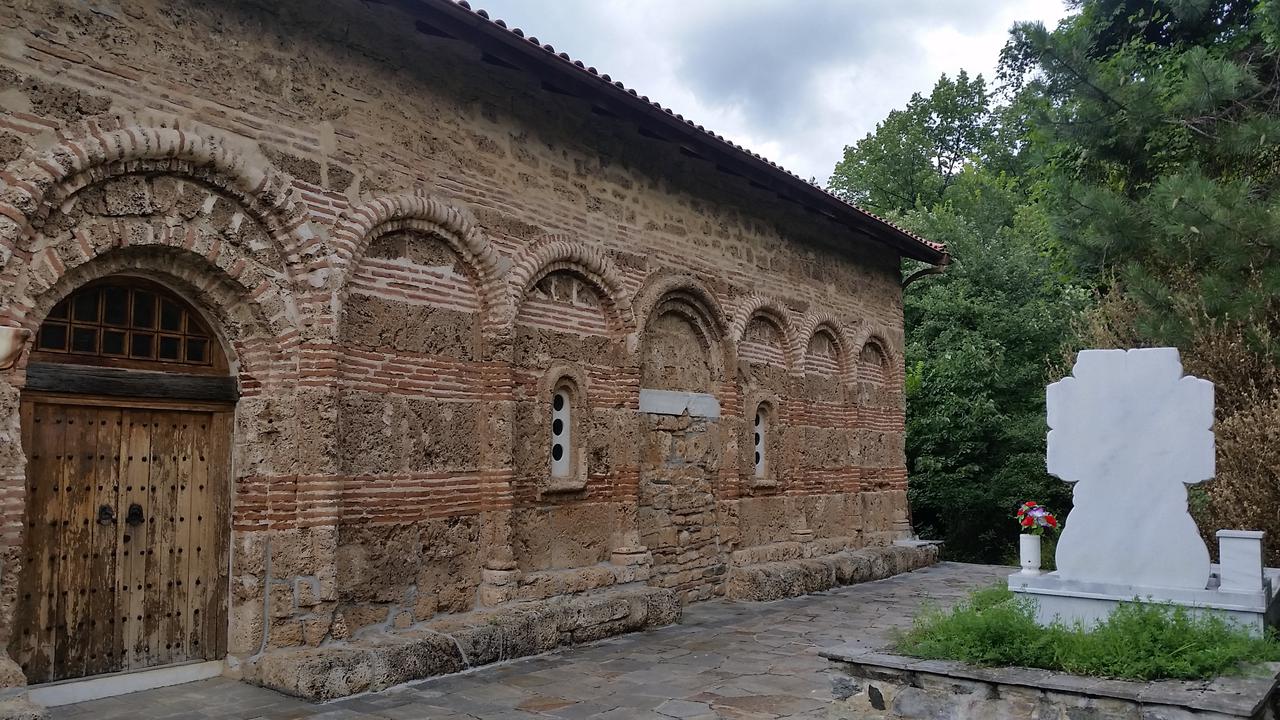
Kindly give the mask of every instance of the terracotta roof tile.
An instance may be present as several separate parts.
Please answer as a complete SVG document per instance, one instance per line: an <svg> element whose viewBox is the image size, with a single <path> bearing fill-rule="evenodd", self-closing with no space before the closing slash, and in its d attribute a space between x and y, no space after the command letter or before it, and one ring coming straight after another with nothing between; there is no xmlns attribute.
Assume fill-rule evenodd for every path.
<svg viewBox="0 0 1280 720"><path fill-rule="evenodd" d="M940 255L935 264L944 264L949 261L946 246L926 239L838 196L817 184L811 182L767 159L680 115L645 96L639 95L636 89L627 87L620 81L615 81L607 74L599 74L595 68L587 66L563 52L557 53L551 44L541 44L540 48L548 54L549 60L556 59L580 72L583 76L623 89L631 96L678 119L707 137L729 146L738 152L763 162L781 174L815 189L849 209L892 229ZM467 0L432 0L464 9L511 36L536 46L540 44L535 36L528 36L519 28L510 28L500 19L491 19L487 11L473 8Z"/></svg>

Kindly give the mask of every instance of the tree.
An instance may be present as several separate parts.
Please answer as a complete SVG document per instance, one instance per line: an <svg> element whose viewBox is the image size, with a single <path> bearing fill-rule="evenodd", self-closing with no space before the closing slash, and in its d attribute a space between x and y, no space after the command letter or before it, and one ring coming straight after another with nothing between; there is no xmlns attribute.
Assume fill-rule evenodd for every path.
<svg viewBox="0 0 1280 720"><path fill-rule="evenodd" d="M1280 8L1274 0L1088 0L1078 4L1079 11L1052 32L1037 24L1017 25L1004 54L1001 76L1014 89L1040 98L1027 133L1041 166L1046 211L1073 264L1096 280L1108 308L1122 303L1134 309L1126 318L1139 343L1180 346L1187 368L1217 382L1220 481L1207 486L1201 513L1208 531L1223 525L1250 525L1271 531L1270 558L1280 558L1280 475L1255 443L1230 434L1256 427L1257 418L1280 418L1280 228Z"/></svg>
<svg viewBox="0 0 1280 720"><path fill-rule="evenodd" d="M904 221L929 238L946 241L958 260L942 276L911 286L906 295L909 495L916 529L921 536L944 540L948 558L992 562L1005 561L1018 531L1010 517L1020 503L1033 499L1065 511L1071 494L1068 485L1047 475L1044 464L1045 439L1044 386L1048 380L1046 359L1060 353L1075 320L1090 295L1066 281L1054 268L1046 220L1035 205L974 197L910 213ZM1002 188L998 180L971 176L981 171L966 171L956 187L973 186L980 197ZM986 210L1002 206L1012 208L995 232L982 230L982 221L991 222ZM1020 193L1006 181L1004 192L1016 198Z"/></svg>
<svg viewBox="0 0 1280 720"><path fill-rule="evenodd" d="M993 108L983 79L962 72L953 80L943 75L927 98L918 94L847 152L833 174L832 187L843 196L887 214L929 238L947 243L955 262L940 276L912 285L905 294L909 497L918 534L944 540L948 558L1000 562L1010 553L1018 530L1010 518L1018 505L1032 498L1064 509L1069 496L1067 484L1051 479L1044 470L1046 358L1060 354L1074 319L1088 299L1060 270L1060 253L1049 238L1048 225L1019 174L1024 168L1022 132L1028 111L1014 104Z"/></svg>
<svg viewBox="0 0 1280 720"><path fill-rule="evenodd" d="M1268 529L1270 563L1280 562L1280 466L1276 452L1280 409L1280 0L1074 0L1074 13L1051 32L1039 24L1016 25L1002 56L999 93L988 95L982 78L941 78L928 98L918 94L845 153L833 176L831 189L949 245L956 262L942 275L910 286L905 294L908 376L908 458L913 515L922 534L945 538L951 558L998 560L1013 532L1006 515L1023 498L1066 503L1065 485L1043 474L1043 387L1069 369L1072 347L1177 345L1188 371L1216 382L1219 478L1192 491L1193 508L1208 538L1220 526Z"/></svg>
<svg viewBox="0 0 1280 720"><path fill-rule="evenodd" d="M904 109L895 109L869 134L852 147L847 147L831 178L831 189L850 201L878 212L903 211L921 205L929 207L937 203L960 172L979 153L988 137L989 105L985 82L981 75L972 79L962 70L953 81L944 74L938 81L928 99L915 92Z"/></svg>

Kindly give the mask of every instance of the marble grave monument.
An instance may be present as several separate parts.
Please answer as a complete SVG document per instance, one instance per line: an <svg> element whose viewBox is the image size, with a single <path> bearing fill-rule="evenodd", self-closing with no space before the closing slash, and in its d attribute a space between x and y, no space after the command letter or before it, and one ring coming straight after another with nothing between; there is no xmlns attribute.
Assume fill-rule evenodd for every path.
<svg viewBox="0 0 1280 720"><path fill-rule="evenodd" d="M1071 376L1047 386L1048 445L1048 472L1073 485L1074 508L1066 518L1056 551L1057 571L1036 576L1016 573L1007 578L1010 590L1036 598L1039 622L1096 623L1124 600L1170 603L1223 614L1256 631L1280 621L1280 569L1262 567L1262 532L1218 531L1221 564L1211 566L1209 553L1187 508L1187 486L1211 479L1215 473L1213 422L1213 383L1184 374L1176 348L1130 349L1080 351Z"/></svg>

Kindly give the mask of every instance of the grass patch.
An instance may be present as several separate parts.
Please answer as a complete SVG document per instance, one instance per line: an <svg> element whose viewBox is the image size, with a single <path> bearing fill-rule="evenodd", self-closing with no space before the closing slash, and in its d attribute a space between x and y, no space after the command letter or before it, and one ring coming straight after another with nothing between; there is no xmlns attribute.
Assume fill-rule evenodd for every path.
<svg viewBox="0 0 1280 720"><path fill-rule="evenodd" d="M911 629L895 634L895 648L898 653L919 658L954 660L982 666L1017 666L1066 671L1074 674L1137 680L1174 679L1203 679L1242 672L1247 665L1280 660L1280 643L1273 633L1257 638L1218 616L1193 616L1181 607L1140 603L1122 603L1106 621L1087 633L1080 625L1042 627L1036 623L1034 600L1016 596L1004 586L978 590L949 612L927 607L915 620Z"/></svg>

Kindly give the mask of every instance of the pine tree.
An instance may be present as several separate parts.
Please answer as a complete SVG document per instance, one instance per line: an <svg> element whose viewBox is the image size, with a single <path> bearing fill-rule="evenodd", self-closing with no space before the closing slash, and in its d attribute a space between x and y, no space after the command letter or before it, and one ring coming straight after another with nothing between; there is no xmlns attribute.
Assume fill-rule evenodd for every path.
<svg viewBox="0 0 1280 720"><path fill-rule="evenodd" d="M1139 342L1182 347L1186 367L1217 382L1219 477L1198 505L1207 535L1219 526L1248 526L1269 530L1271 560L1280 559L1280 470L1267 460L1253 430L1260 417L1280 421L1280 138L1280 6L1273 0L1088 0L1078 4L1079 11L1052 32L1035 23L1017 26L1004 53L1001 77L1010 91L1041 98L1030 118L1029 144L1038 159L1048 214L1072 261L1108 296L1101 308L1122 303L1136 309L1129 321Z"/></svg>

